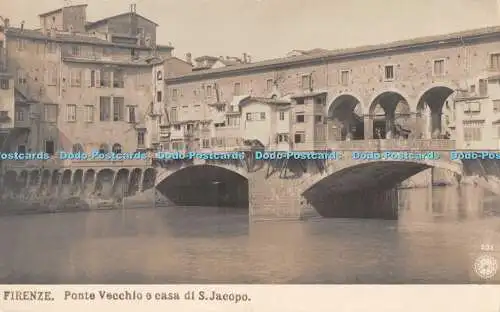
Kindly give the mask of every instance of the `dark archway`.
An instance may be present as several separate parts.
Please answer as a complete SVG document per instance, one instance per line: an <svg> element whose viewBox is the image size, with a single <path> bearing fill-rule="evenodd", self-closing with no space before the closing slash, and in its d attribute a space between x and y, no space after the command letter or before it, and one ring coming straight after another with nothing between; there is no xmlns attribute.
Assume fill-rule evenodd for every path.
<svg viewBox="0 0 500 312"><path fill-rule="evenodd" d="M91 169L90 169L85 172L83 180L83 193L86 195L88 195L94 192L95 190L94 186L95 188L94 182L95 184L96 175L95 170Z"/></svg>
<svg viewBox="0 0 500 312"><path fill-rule="evenodd" d="M113 195L121 198L127 196L128 190L128 186L129 170L127 169L121 169L117 172L113 186Z"/></svg>
<svg viewBox="0 0 500 312"><path fill-rule="evenodd" d="M370 161L342 169L316 181L305 190L302 195L316 210L322 217L376 218L393 219L395 215L392 213L397 213L387 207L377 207L376 196L394 190L399 183L422 171L431 167L430 165L416 162L388 161ZM363 205L358 205L363 201Z"/></svg>
<svg viewBox="0 0 500 312"><path fill-rule="evenodd" d="M361 102L357 98L352 95L347 94L343 94L334 99L328 109L328 117L331 123L328 127L334 132L328 136L335 138L336 141L345 140L360 140L364 139L364 122Z"/></svg>
<svg viewBox="0 0 500 312"><path fill-rule="evenodd" d="M73 173L72 189L71 191L72 195L78 195L81 191L83 187L83 177L84 179L83 171L82 169L78 169Z"/></svg>
<svg viewBox="0 0 500 312"><path fill-rule="evenodd" d="M139 190L139 188L141 180L142 170L138 168L134 168L136 169L133 169L130 175L128 190L128 194L131 196L135 195Z"/></svg>
<svg viewBox="0 0 500 312"><path fill-rule="evenodd" d="M222 167L210 165L199 165L183 168L170 175L158 184L156 188L167 198L177 205L183 206L220 207L243 208L248 209L249 205L249 191L247 178L234 171Z"/></svg>
<svg viewBox="0 0 500 312"><path fill-rule="evenodd" d="M3 186L6 191L8 191L16 193L16 191L18 187L17 178L17 174L15 171L11 170L10 170L6 172L3 179Z"/></svg>
<svg viewBox="0 0 500 312"><path fill-rule="evenodd" d="M143 186L143 191L153 188L154 188L156 180L156 173L155 169L151 168L149 168L144 171L143 182L142 180Z"/></svg>
<svg viewBox="0 0 500 312"><path fill-rule="evenodd" d="M450 112L454 110L454 103L453 98L455 91L451 87L445 86L435 86L424 92L418 101L417 107L417 111L419 122L419 130L423 137L439 139L446 139L450 136L447 132L446 126L443 122L443 113L445 110Z"/></svg>
<svg viewBox="0 0 500 312"><path fill-rule="evenodd" d="M47 195L49 191L49 186L51 177L51 173L50 170L46 169L45 170L44 169L42 173L41 190L40 188L41 194Z"/></svg>
<svg viewBox="0 0 500 312"><path fill-rule="evenodd" d="M407 101L400 93L393 91L387 91L377 95L370 105L369 112L369 117L372 124L372 130L373 138L378 139L390 139L402 136L407 137L412 130L406 128L404 124L409 121L411 116L410 109Z"/></svg>
<svg viewBox="0 0 500 312"><path fill-rule="evenodd" d="M102 196L103 198L107 198L111 196L112 195L112 191L114 174L113 170L109 169L103 169L98 172L98 173L96 177L96 186L95 190L98 196Z"/></svg>

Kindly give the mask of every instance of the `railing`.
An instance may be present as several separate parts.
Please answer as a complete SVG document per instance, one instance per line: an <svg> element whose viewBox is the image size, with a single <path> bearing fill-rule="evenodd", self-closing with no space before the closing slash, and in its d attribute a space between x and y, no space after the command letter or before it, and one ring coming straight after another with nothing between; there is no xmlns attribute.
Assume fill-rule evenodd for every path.
<svg viewBox="0 0 500 312"><path fill-rule="evenodd" d="M384 140L371 139L367 140L337 141L329 142L328 147L332 149L349 151L350 150L375 151L382 150L407 150L430 151L441 151L439 150L447 151L455 149L456 145L455 140L437 139L432 139L428 140L422 139L390 139Z"/></svg>

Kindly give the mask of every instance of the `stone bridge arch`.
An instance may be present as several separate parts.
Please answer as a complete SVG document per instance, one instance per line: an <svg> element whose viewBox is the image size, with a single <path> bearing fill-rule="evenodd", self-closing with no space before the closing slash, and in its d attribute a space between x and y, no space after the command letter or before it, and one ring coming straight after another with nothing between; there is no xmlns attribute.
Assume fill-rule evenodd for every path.
<svg viewBox="0 0 500 312"><path fill-rule="evenodd" d="M178 205L185 206L223 206L244 208L248 208L249 204L249 187L247 170L241 166L224 163L215 163L204 161L197 161L192 164L183 163L176 166L173 165L169 167L157 169L155 188L170 201Z"/></svg>
<svg viewBox="0 0 500 312"><path fill-rule="evenodd" d="M302 184L298 191L302 194L306 193L316 186L323 187L327 185L331 188L335 188L338 191L348 191L352 189L358 189L388 185L394 186L403 181L420 172L430 168L444 169L452 172L458 175L462 175L463 171L463 166L461 162L444 159L406 160L395 160L369 160L331 161L328 171L322 174L318 173L307 177Z"/></svg>
<svg viewBox="0 0 500 312"><path fill-rule="evenodd" d="M458 175L462 175L462 163L444 159L431 160L417 160L413 161L405 160L382 160L338 161L330 166L328 172L314 174L306 178L297 191L315 210L318 214L324 217L365 217L386 218L388 214L390 219L397 218L398 203L396 186L400 183L414 175L429 168L438 168L448 170Z"/></svg>

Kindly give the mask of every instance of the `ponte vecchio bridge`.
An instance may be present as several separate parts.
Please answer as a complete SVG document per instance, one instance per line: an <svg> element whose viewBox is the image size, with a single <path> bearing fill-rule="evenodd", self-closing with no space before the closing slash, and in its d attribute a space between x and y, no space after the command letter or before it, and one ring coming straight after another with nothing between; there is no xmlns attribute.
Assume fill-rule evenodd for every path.
<svg viewBox="0 0 500 312"><path fill-rule="evenodd" d="M325 217L348 217L397 218L397 196L396 187L405 180L429 168L457 175L462 175L462 163L449 159L448 147L436 152L440 156L429 159L406 160L402 159L370 160L354 160L351 154L356 150L380 152L389 151L407 151L422 152L422 146L443 145L435 140L404 141L400 140L366 140L363 149L355 147L338 153L339 159L323 160L299 160L295 159L259 160L254 158L255 151L247 151L245 159L210 161L197 159L189 160L164 160L154 159L140 162L120 163L116 169L101 166L100 170L82 167L85 161L75 161L71 164L49 163L29 169L29 164L5 165L4 193L16 194L17 199L21 200L27 189L31 197L23 200L31 201L42 196L79 196L84 200L91 194L97 193L101 196L135 196L155 188L175 206L219 206L248 208L251 220L276 219L300 219L319 215ZM60 170L61 165L67 169Z"/></svg>

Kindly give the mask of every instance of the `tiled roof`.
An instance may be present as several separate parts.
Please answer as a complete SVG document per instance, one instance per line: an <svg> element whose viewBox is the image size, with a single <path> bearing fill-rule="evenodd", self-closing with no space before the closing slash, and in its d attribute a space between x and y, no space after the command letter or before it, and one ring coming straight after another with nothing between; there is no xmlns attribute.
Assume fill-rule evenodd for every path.
<svg viewBox="0 0 500 312"><path fill-rule="evenodd" d="M139 17L155 25L155 26L159 26L156 22L152 21L149 19L139 14L130 12L126 12L124 13L118 14L113 16L107 17L103 19L92 22L87 23L86 26L87 28L91 28L104 23L108 22L109 20L125 16L129 15L134 14Z"/></svg>
<svg viewBox="0 0 500 312"><path fill-rule="evenodd" d="M309 55L304 55L267 60L259 62L199 71L166 79L166 83L181 83L187 81L195 81L201 79L211 78L225 76L231 74L241 74L253 71L278 69L293 66L302 66L306 64L314 64L333 60L344 59L356 56L364 56L380 54L399 51L419 47L431 47L442 44L462 44L468 41L481 38L498 36L500 40L500 26L496 26L440 35L423 37L382 44L335 50L326 50L326 52L320 52Z"/></svg>
<svg viewBox="0 0 500 312"><path fill-rule="evenodd" d="M71 34L67 33L56 33L55 37L53 37L40 31L27 29L13 28L11 27L6 30L6 35L15 37L39 40L48 40L57 42L72 43L90 44L112 46L119 47L134 48L140 50L142 49L147 50L151 50L151 47L140 46L132 44L115 43L96 37L88 35L76 33Z"/></svg>

